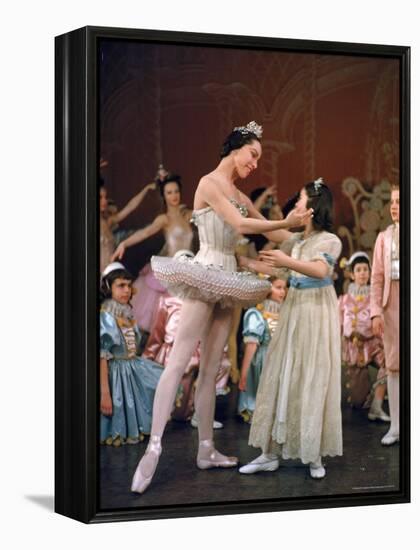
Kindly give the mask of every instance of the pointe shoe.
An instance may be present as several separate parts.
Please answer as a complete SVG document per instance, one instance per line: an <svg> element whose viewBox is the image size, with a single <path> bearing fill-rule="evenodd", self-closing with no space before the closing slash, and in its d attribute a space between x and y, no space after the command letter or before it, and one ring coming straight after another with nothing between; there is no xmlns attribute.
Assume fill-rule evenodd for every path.
<svg viewBox="0 0 420 550"><path fill-rule="evenodd" d="M385 413L385 412L381 407L377 408L371 407L368 413L368 419L373 421L376 420L380 420L384 422L390 422L391 420L390 416Z"/></svg>
<svg viewBox="0 0 420 550"><path fill-rule="evenodd" d="M261 456L253 461L239 468L239 472L242 474L253 474L262 471L276 471L279 467L279 458L271 458L267 457L267 458Z"/></svg>
<svg viewBox="0 0 420 550"><path fill-rule="evenodd" d="M143 493L147 488L151 482L157 466L162 449L161 444L161 438L158 436L150 436L149 444L144 455L140 461L137 467L133 477L131 488L131 492ZM146 476L142 473L141 468L142 462L147 455L153 455L155 458L155 463L152 472L149 476Z"/></svg>
<svg viewBox="0 0 420 550"><path fill-rule="evenodd" d="M195 413L194 414L191 419L190 423L193 428L198 428L198 422ZM213 423L213 429L221 429L225 426L221 422L214 420Z"/></svg>
<svg viewBox="0 0 420 550"><path fill-rule="evenodd" d="M199 442L199 449L197 458L196 462L198 469L207 469L220 467L223 468L235 467L238 463L238 457L226 456L217 451L214 447L213 440L209 439L207 440L203 440Z"/></svg>
<svg viewBox="0 0 420 550"><path fill-rule="evenodd" d="M394 443L399 442L399 434L393 433L392 434L389 430L382 439L381 442L382 445L387 446L393 445Z"/></svg>

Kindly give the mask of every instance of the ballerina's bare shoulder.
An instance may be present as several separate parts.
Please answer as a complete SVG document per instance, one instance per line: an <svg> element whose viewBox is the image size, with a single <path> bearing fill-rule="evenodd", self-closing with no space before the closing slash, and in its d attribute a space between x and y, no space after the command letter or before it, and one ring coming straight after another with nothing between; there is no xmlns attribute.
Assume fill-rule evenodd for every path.
<svg viewBox="0 0 420 550"><path fill-rule="evenodd" d="M220 177L219 174L215 174L212 172L201 178L197 187L194 198L194 210L200 210L209 207L216 207L225 201L230 201L233 199L240 203L246 203L250 200L246 196L237 189L236 186L227 179Z"/></svg>

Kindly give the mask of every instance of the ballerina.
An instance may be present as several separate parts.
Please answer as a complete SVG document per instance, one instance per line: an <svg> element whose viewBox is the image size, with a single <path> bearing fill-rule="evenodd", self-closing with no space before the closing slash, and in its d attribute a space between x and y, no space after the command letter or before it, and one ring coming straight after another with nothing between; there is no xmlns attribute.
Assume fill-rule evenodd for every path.
<svg viewBox="0 0 420 550"><path fill-rule="evenodd" d="M252 121L247 126L237 127L229 135L223 145L220 162L215 169L201 179L195 193L193 219L199 230L200 249L194 258L180 258L153 257L151 264L156 277L166 285L170 292L183 298L179 327L174 343L170 360L162 375L155 396L151 434L148 446L134 473L131 490L140 493L144 492L152 480L162 451L161 440L175 397L178 385L198 342L201 341L201 360L195 397L199 440L196 464L199 469L237 466L237 457L226 456L215 449L213 439L213 423L215 404L215 381L223 352L229 333L233 306L238 303L249 305L260 302L269 293L271 286L269 282L249 273L238 272L234 250L239 234L267 233L269 239L280 240L288 235L284 228L301 225L311 215L311 211L290 213L286 220L268 221L255 209L250 200L233 184L237 178L243 179L256 169L262 153L261 142L262 128Z"/></svg>
<svg viewBox="0 0 420 550"><path fill-rule="evenodd" d="M160 255L173 257L179 250L191 250L193 239L193 233L190 222L192 213L190 209L181 203L181 192L182 188L180 175L165 173L162 178L157 177L156 183L166 207L166 212L158 215L151 224L137 231L120 243L112 257L113 261L122 259L127 248L142 242L156 234L162 231L165 237L165 244L159 254ZM158 308L160 298L165 294L166 290L156 279L148 262L140 272L133 286L137 290L132 302L134 315L140 329L144 332L150 333ZM160 167L161 171L165 169Z"/></svg>

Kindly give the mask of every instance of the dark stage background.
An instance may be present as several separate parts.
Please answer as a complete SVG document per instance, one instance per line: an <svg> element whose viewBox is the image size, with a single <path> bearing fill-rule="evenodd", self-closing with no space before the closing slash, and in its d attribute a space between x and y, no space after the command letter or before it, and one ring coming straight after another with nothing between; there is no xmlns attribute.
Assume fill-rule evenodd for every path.
<svg viewBox="0 0 420 550"><path fill-rule="evenodd" d="M243 50L195 46L159 45L119 41L102 41L100 49L100 126L101 156L109 162L102 172L109 195L120 208L147 183L153 180L158 164L163 162L166 168L181 175L183 184L183 202L192 207L193 194L199 178L217 165L222 142L233 127L254 120L263 125L263 153L258 169L247 181L238 183L246 193L259 186L277 185L280 205L307 181L320 176L332 187L336 202L336 230L343 226L357 236L354 246L370 250L379 229L388 224L386 196L380 204L372 202L371 192L383 182L399 182L399 68L397 59ZM151 192L139 209L124 221L122 228L138 228L150 223L163 207L157 192ZM128 250L125 260L131 269L138 270L151 254L158 251L164 239L159 236ZM357 219L348 197L343 192L343 180L356 178L371 203L358 204L363 217ZM344 254L351 252L350 236L343 239ZM360 241L362 231L369 234Z"/></svg>

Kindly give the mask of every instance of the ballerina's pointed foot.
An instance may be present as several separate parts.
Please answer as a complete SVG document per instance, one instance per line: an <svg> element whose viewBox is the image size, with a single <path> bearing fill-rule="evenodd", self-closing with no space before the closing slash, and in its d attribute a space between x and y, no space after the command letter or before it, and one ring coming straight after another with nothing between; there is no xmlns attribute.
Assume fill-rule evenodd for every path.
<svg viewBox="0 0 420 550"><path fill-rule="evenodd" d="M151 436L148 446L144 455L138 465L134 474L131 487L131 492L143 493L147 488L151 482L157 466L162 449L161 444L161 438L158 436Z"/></svg>
<svg viewBox="0 0 420 550"><path fill-rule="evenodd" d="M197 459L197 466L199 469L222 468L228 468L237 466L238 462L238 457L226 456L217 451L214 447L213 440L208 440L203 440L199 442L199 449Z"/></svg>

